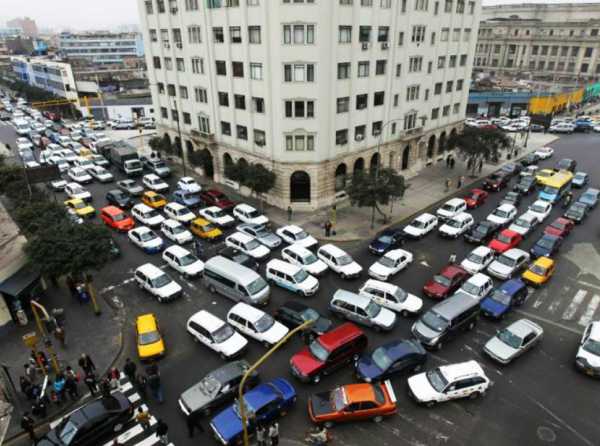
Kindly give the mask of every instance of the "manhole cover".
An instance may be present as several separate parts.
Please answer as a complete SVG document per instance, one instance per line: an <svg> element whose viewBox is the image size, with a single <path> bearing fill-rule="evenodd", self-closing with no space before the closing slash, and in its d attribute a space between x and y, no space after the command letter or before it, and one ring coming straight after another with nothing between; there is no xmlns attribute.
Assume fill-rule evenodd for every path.
<svg viewBox="0 0 600 446"><path fill-rule="evenodd" d="M540 440L544 441L545 442L553 442L556 440L556 436L555 432L551 429L547 427L543 426L539 426L537 430L537 434Z"/></svg>

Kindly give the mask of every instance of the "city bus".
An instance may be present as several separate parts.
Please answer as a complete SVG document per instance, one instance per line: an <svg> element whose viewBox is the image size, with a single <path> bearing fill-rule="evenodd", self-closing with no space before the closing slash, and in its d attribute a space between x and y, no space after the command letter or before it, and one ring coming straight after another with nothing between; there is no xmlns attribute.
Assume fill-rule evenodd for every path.
<svg viewBox="0 0 600 446"><path fill-rule="evenodd" d="M539 199L555 203L559 201L571 188L571 184L573 177L573 173L565 170L561 170L544 181L542 188L538 196Z"/></svg>

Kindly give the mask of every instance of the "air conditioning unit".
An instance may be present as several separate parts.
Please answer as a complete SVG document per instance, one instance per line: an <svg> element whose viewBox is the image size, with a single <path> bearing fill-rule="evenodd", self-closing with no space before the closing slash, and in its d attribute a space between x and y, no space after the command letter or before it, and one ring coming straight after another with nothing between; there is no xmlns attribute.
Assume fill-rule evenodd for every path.
<svg viewBox="0 0 600 446"><path fill-rule="evenodd" d="M355 138L356 141L362 141L364 138L364 136L359 134L359 136L358 134Z"/></svg>
<svg viewBox="0 0 600 446"><path fill-rule="evenodd" d="M182 46L182 42L176 42L176 44L175 44L177 48L182 49L183 45Z"/></svg>
<svg viewBox="0 0 600 446"><path fill-rule="evenodd" d="M368 50L369 46L369 43L367 42L363 42L362 44L362 48L363 52L364 50Z"/></svg>
<svg viewBox="0 0 600 446"><path fill-rule="evenodd" d="M381 45L381 49L383 50L387 50L389 47L389 43L387 42L383 42Z"/></svg>
<svg viewBox="0 0 600 446"><path fill-rule="evenodd" d="M172 9L171 7L171 12L172 14L176 14L178 13L178 9L177 7L173 7Z"/></svg>

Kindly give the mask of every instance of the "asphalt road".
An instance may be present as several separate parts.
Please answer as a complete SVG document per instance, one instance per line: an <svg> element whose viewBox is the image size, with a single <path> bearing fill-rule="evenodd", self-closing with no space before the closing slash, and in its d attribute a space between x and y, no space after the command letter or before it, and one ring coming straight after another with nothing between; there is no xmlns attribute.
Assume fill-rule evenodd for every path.
<svg viewBox="0 0 600 446"><path fill-rule="evenodd" d="M600 210L595 210L566 240L558 257L557 271L549 284L531 293L526 303L500 323L481 319L475 330L464 334L444 346L443 350L429 355L428 367L474 359L480 361L494 385L480 400L457 401L438 405L431 409L418 406L408 398L405 376L392 380L398 398L398 413L378 424L367 422L341 425L334 427L335 445L368 445L375 439L379 445L511 445L518 444L597 445L600 437L598 383L573 370L573 360L585 321L599 318L600 268L596 224ZM212 295L198 281L188 282L170 269L169 273L184 287L184 298L172 303L160 304L139 290L132 280L133 269L146 262L165 266L159 255L150 256L128 243L125 235L114 234L124 254L96 276L96 283L102 296L109 299L117 296L124 304L128 313L128 334L123 356L136 357L133 322L138 314L154 312L159 320L169 353L159 364L167 399L162 406L150 400L151 411L170 425L170 438L177 446L199 441L188 439L184 421L177 404L177 396L211 370L224 364L218 356L192 340L185 330L186 319L195 312L204 308L224 318L232 302L219 295ZM326 377L317 385L299 383L290 375L288 363L292 354L301 348L301 339L293 339L259 370L263 382L278 376L289 378L299 394L296 408L280 421L281 444L300 445L310 424L305 404L309 394L353 382L352 368L348 367ZM421 241L407 243L405 248L414 254L415 262L390 281L421 297L422 285L446 263L451 252L456 253L459 261L474 247L461 240L448 241L431 234ZM542 344L507 367L497 366L482 354L482 346L500 327L524 316L540 324L546 332ZM556 152L553 158L539 165L550 166L564 156L576 159L580 168L590 173L593 185L600 186L600 134L578 135L564 136L552 145ZM362 278L347 282L329 272L321 279L319 294L305 300L324 314L334 291L340 288L356 291L367 278L366 270L375 259L366 249L369 240L342 246L364 267ZM367 328L370 349L392 339L408 338L413 320L400 318L392 333L379 334ZM288 299L303 299L280 288L273 288L269 312ZM476 219L484 219L505 193L493 194L483 207L472 212ZM94 196L94 205L97 209L105 205L104 194L112 186L92 184L89 188ZM265 352L264 346L250 340L250 348L245 357L251 362ZM15 134L9 126L1 125L0 140L11 143ZM545 226L541 224L534 234L520 246L528 250ZM521 214L533 199L533 195L524 200L519 209ZM557 206L545 223L560 215L563 210ZM435 302L424 298L426 309Z"/></svg>

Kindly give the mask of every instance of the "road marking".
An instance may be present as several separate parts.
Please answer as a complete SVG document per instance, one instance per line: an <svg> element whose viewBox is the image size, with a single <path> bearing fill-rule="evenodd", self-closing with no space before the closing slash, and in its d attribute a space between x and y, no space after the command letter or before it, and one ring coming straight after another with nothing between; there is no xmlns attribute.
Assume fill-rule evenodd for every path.
<svg viewBox="0 0 600 446"><path fill-rule="evenodd" d="M428 268L431 268L431 264L430 266L426 260L423 260L419 262L419 264Z"/></svg>
<svg viewBox="0 0 600 446"><path fill-rule="evenodd" d="M539 292L537 297L534 303L533 302L533 307L537 309L541 306L547 294L547 290L543 288L543 290ZM528 287L528 296L532 295L535 291L535 289L531 287Z"/></svg>
<svg viewBox="0 0 600 446"><path fill-rule="evenodd" d="M578 284L588 287L593 289L600 290L600 286L598 285L583 281L578 281Z"/></svg>
<svg viewBox="0 0 600 446"><path fill-rule="evenodd" d="M102 289L97 293L102 294L109 292L115 289L125 285L135 280L136 279L132 277L132 278L127 279L120 283L114 285L108 286Z"/></svg>
<svg viewBox="0 0 600 446"><path fill-rule="evenodd" d="M593 318L594 314L598 308L600 304L600 296L595 294L586 308L584 313L579 320L578 324L582 326L586 326L590 323Z"/></svg>
<svg viewBox="0 0 600 446"><path fill-rule="evenodd" d="M589 292L585 290L578 290L573 299L563 314L562 317L563 320L571 320L573 319L578 308L581 304Z"/></svg>
<svg viewBox="0 0 600 446"><path fill-rule="evenodd" d="M571 288L568 286L564 286L562 291L560 295L548 306L548 313L549 311L552 315L553 314L557 311L560 306L562 302L561 297L559 296L564 296L569 294Z"/></svg>
<svg viewBox="0 0 600 446"><path fill-rule="evenodd" d="M523 310L519 310L515 309L514 312L535 320L541 321L542 322L575 334L579 336L581 335L581 332L575 329L554 321L548 319L529 312Z"/></svg>

